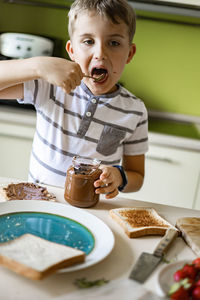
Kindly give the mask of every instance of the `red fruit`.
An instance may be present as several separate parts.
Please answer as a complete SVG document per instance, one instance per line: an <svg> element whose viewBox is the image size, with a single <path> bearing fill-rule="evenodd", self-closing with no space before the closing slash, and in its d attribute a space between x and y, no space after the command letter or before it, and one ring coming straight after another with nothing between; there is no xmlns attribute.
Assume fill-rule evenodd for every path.
<svg viewBox="0 0 200 300"><path fill-rule="evenodd" d="M197 286L200 286L200 279L197 280L199 281L195 282L196 287Z"/></svg>
<svg viewBox="0 0 200 300"><path fill-rule="evenodd" d="M195 279L189 278L184 278L186 279L182 280L182 285L190 294L191 292L196 285L195 281L193 280Z"/></svg>
<svg viewBox="0 0 200 300"><path fill-rule="evenodd" d="M179 289L170 296L170 299L177 300L189 300L190 298L187 290L186 290L181 286Z"/></svg>
<svg viewBox="0 0 200 300"><path fill-rule="evenodd" d="M183 268L182 269L182 270L186 276L187 277L192 278L190 279L195 279L197 272L194 266L195 265L185 264Z"/></svg>
<svg viewBox="0 0 200 300"><path fill-rule="evenodd" d="M200 300L200 286L198 286L194 288L192 292L192 299L195 300Z"/></svg>
<svg viewBox="0 0 200 300"><path fill-rule="evenodd" d="M177 282L181 280L182 279L186 278L187 277L184 271L182 270L184 269L180 269L176 271L173 275L174 280Z"/></svg>
<svg viewBox="0 0 200 300"><path fill-rule="evenodd" d="M200 257L198 258L197 258L194 260L193 260L192 264L194 264L195 268L199 270L200 270Z"/></svg>

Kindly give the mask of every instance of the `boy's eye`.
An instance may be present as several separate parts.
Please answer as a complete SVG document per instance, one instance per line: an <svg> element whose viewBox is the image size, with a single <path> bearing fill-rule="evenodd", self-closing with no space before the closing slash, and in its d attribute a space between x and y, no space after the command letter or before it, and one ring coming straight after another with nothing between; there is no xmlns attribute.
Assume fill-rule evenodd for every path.
<svg viewBox="0 0 200 300"><path fill-rule="evenodd" d="M119 46L121 44L117 41L111 41L108 43L112 46Z"/></svg>
<svg viewBox="0 0 200 300"><path fill-rule="evenodd" d="M82 42L87 45L92 45L94 43L92 39L87 39Z"/></svg>

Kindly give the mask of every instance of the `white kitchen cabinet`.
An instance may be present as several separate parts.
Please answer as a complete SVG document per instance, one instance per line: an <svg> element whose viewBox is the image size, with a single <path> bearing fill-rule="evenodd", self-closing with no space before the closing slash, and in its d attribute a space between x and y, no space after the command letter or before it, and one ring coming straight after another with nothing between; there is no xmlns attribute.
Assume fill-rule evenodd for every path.
<svg viewBox="0 0 200 300"><path fill-rule="evenodd" d="M142 188L139 192L131 193L120 193L120 196L134 199L183 207L200 209L200 190L197 195L197 187L199 183L200 163L200 153L197 151L188 150L162 145L151 144L151 139L149 150L146 156L146 170L144 183Z"/></svg>
<svg viewBox="0 0 200 300"><path fill-rule="evenodd" d="M194 205L194 209L196 209L200 210L200 171L199 173L199 178L197 187L196 191L196 195Z"/></svg>
<svg viewBox="0 0 200 300"><path fill-rule="evenodd" d="M35 128L35 112L22 109L18 109L14 108L10 109L1 108L0 115L0 177L18 178L20 179L27 180L28 176L29 162L30 155Z"/></svg>

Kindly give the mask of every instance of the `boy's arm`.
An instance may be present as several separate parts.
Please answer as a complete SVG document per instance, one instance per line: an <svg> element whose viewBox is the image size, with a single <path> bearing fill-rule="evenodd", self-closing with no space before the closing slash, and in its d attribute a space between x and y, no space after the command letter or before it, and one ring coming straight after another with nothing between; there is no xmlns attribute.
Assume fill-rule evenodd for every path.
<svg viewBox="0 0 200 300"><path fill-rule="evenodd" d="M22 83L26 81L40 78L45 80L52 84L59 86L68 93L77 86L80 85L83 74L80 67L77 63L61 58L51 57L34 57L26 59L0 61L0 99L8 99L23 98L21 92L23 89Z"/></svg>
<svg viewBox="0 0 200 300"><path fill-rule="evenodd" d="M144 178L145 168L145 155L139 155L135 156L124 156L123 159L122 164L126 173L126 177L127 175L128 182L123 191L124 192L135 192L139 190L142 186Z"/></svg>
<svg viewBox="0 0 200 300"><path fill-rule="evenodd" d="M0 99L5 99L3 100L9 99L7 100L12 99L10 100L15 99L23 99L24 95L23 88L23 84L19 84L11 87L5 88L7 89L0 90Z"/></svg>
<svg viewBox="0 0 200 300"><path fill-rule="evenodd" d="M16 87L16 92L18 91L17 87L18 85L22 87L22 83L29 80L39 78L37 71L34 65L35 60L31 58L32 59L25 59L13 60L1 61L0 64L0 87L1 95L2 95L7 98L10 98L10 93L12 97L14 92ZM16 86L15 88L13 87Z"/></svg>
<svg viewBox="0 0 200 300"><path fill-rule="evenodd" d="M31 67L30 60L26 59L28 60L13 60L1 61L0 64L0 99L15 99L19 98L22 99L23 97L23 82L30 79L34 78L34 73Z"/></svg>
<svg viewBox="0 0 200 300"><path fill-rule="evenodd" d="M145 155L138 155L136 156L124 156L123 158L122 165L126 173L128 183L124 188L123 192L134 192L138 191L141 187L143 183L144 175L144 169ZM98 194L106 194L106 198L109 199L117 196L118 192L118 187L123 184L123 179L120 172L118 168L114 167L106 166L102 166L101 168L103 172L102 173L97 181L95 181L94 185L96 189L95 192Z"/></svg>

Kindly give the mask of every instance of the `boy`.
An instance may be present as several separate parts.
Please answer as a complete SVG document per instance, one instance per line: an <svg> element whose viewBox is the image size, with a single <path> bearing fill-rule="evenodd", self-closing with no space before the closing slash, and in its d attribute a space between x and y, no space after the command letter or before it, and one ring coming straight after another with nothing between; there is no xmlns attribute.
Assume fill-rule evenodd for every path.
<svg viewBox="0 0 200 300"><path fill-rule="evenodd" d="M69 31L70 39L66 45L66 49L72 61L53 57L37 57L21 60L1 61L0 66L0 99L18 98L21 103L31 103L35 106L37 113L37 121L30 163L29 181L60 186L64 186L66 171L70 164L73 156L77 155L96 158L102 161L102 173L100 177L94 184L96 188L96 193L106 194L107 199L115 197L119 191L132 192L139 190L143 183L144 173L144 153L148 150L147 125L147 111L142 101L137 98L117 83L126 64L130 62L135 53L136 48L132 41L135 31L135 15L132 8L128 4L126 0L77 0L72 4L69 14ZM84 76L89 75L96 78L102 75L100 81Z"/></svg>

